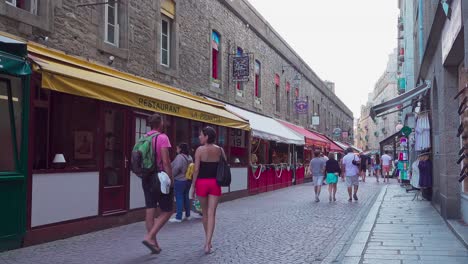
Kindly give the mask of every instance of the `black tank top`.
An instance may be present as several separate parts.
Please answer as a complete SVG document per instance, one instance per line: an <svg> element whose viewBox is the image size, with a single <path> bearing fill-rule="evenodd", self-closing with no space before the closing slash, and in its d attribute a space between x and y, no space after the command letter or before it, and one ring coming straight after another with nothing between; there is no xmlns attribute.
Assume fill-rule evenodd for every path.
<svg viewBox="0 0 468 264"><path fill-rule="evenodd" d="M218 162L206 162L200 161L200 167L199 171L198 178L203 179L207 179L216 178L217 172Z"/></svg>

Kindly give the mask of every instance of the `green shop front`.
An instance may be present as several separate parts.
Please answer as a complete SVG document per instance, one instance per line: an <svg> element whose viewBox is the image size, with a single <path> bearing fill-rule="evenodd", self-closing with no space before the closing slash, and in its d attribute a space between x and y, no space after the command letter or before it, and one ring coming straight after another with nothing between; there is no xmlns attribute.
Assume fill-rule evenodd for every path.
<svg viewBox="0 0 468 264"><path fill-rule="evenodd" d="M0 251L20 247L26 231L27 194L28 156L28 132L29 94L29 84L31 73L31 69L27 61L27 44L5 36L0 36L0 143L1 147L0 156L0 208L2 213L0 219Z"/></svg>

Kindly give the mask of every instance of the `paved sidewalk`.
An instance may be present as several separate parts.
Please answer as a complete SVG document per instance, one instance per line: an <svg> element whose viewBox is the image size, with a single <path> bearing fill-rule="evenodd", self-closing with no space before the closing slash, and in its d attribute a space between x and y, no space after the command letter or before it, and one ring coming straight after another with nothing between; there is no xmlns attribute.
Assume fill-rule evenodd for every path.
<svg viewBox="0 0 468 264"><path fill-rule="evenodd" d="M0 263L15 264L88 264L114 263L121 264L148 263L201 263L205 264L232 263L253 263L258 264L283 263L287 264L308 263L338 263L337 256L341 254L352 239L352 234L366 216L369 209L373 204L384 185L375 183L374 179L366 183L361 185L358 202L348 203L345 184L340 181L338 186L337 203L329 203L327 190L323 190L320 203L314 203L313 185L306 184L240 199L220 204L217 217L217 224L213 244L215 252L207 257L203 253L204 234L200 219L181 223L170 223L162 229L158 240L164 251L159 255L150 255L141 243L144 233L144 226L142 222L53 242L6 252L0 253Z"/></svg>
<svg viewBox="0 0 468 264"><path fill-rule="evenodd" d="M434 264L468 263L468 251L449 229L447 225L437 211L426 201L412 201L415 193L406 193L404 189L394 183L382 191L361 228L357 234L342 263L375 263L384 264L388 263L403 264L417 263Z"/></svg>

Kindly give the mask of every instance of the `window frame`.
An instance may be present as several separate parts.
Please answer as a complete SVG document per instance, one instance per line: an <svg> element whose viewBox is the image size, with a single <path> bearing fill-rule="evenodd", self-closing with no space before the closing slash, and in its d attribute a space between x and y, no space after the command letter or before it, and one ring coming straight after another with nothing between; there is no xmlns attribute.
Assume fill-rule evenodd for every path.
<svg viewBox="0 0 468 264"><path fill-rule="evenodd" d="M254 96L257 98L261 98L261 63L259 60L255 60L255 64L254 75L255 75L254 80ZM257 66L258 64L258 68Z"/></svg>
<svg viewBox="0 0 468 264"><path fill-rule="evenodd" d="M110 6L108 1L104 6L104 42L113 46L118 47L120 46L120 34L119 15L119 11L118 2L116 1L113 6L114 10L114 23L113 25L109 23L109 8ZM112 25L114 28L114 43L110 41L109 40L109 25Z"/></svg>
<svg viewBox="0 0 468 264"><path fill-rule="evenodd" d="M164 15L162 14L161 14L160 43L160 65L169 68L171 67L171 48L172 42L171 44L172 28L172 20ZM163 50L164 52L163 43L163 39L164 35L163 30L163 25L164 21L167 25L167 32L166 36L167 40L167 51L166 49L167 55L167 64L163 64Z"/></svg>
<svg viewBox="0 0 468 264"><path fill-rule="evenodd" d="M222 42L222 37L218 30L213 29L211 30L210 43L210 59L211 57L210 64L210 77L212 81L221 81L221 77L222 73L221 68L221 60L222 54L221 50ZM214 34L216 34L218 38L217 49L214 48L213 42L217 42L214 39ZM216 60L216 71L214 71L214 63L212 63ZM214 50L216 50L216 59L214 57Z"/></svg>

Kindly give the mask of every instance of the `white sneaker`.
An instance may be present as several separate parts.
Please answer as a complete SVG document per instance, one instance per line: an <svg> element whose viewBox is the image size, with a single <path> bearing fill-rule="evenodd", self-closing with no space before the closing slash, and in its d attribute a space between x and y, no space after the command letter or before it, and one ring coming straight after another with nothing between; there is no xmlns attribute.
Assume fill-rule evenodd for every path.
<svg viewBox="0 0 468 264"><path fill-rule="evenodd" d="M187 217L186 216L184 220L189 221L193 219L195 219L191 216Z"/></svg>
<svg viewBox="0 0 468 264"><path fill-rule="evenodd" d="M176 218L172 218L168 220L170 221L168 222L173 223L180 223L183 221Z"/></svg>

